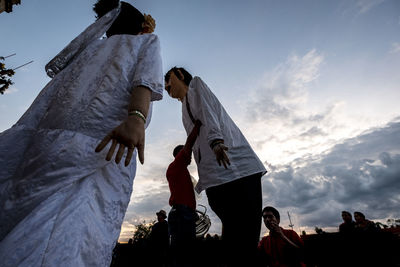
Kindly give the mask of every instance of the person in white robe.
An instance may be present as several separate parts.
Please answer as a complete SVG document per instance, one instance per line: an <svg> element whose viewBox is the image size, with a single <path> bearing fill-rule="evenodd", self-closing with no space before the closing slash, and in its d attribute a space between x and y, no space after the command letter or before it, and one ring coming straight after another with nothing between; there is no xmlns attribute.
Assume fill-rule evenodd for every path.
<svg viewBox="0 0 400 267"><path fill-rule="evenodd" d="M156 25L151 16L142 14L130 4L113 1L117 4L106 12L97 5L99 19L78 36L52 60L46 66L46 71L52 79L40 93L29 108L14 126L0 134L0 266L110 266L113 249L119 236L122 223L130 199L136 168L136 150L143 164L144 131L151 119L151 102L162 99L163 77L159 38L151 33ZM101 38L106 32L107 38ZM110 161L115 155L115 161Z"/></svg>
<svg viewBox="0 0 400 267"><path fill-rule="evenodd" d="M203 124L193 149L193 153L197 166L199 178L196 188L197 193L205 190L211 208L221 220L223 227L222 235L225 245L225 254L230 266L251 266L251 260L255 258L261 227L262 196L261 177L266 173L266 169L238 127L231 118L217 98L203 80L199 77L194 77L183 68L174 67L165 74L165 87L170 96L182 102L182 121L188 135L198 119Z"/></svg>

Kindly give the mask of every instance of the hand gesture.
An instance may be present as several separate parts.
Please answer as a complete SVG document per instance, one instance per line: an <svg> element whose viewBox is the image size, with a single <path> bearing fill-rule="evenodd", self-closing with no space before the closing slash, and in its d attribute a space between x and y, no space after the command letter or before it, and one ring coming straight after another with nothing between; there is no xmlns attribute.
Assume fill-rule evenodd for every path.
<svg viewBox="0 0 400 267"><path fill-rule="evenodd" d="M226 152L229 149L223 143L219 143L213 147L213 151L216 157L218 163L220 167L222 162L223 166L224 164L225 169L227 169L227 165L231 165L230 164L229 158Z"/></svg>
<svg viewBox="0 0 400 267"><path fill-rule="evenodd" d="M144 128L144 121L140 118L136 116L130 116L118 126L109 133L98 145L94 151L99 152L109 143L110 139L112 142L111 146L107 154L106 158L107 162L111 160L114 154L117 144L119 144L119 148L115 157L115 161L118 165L125 151L125 148L127 148L127 155L125 161L125 166L128 166L132 158L133 153L135 146L137 149L139 157L139 160L143 165L144 161L145 133Z"/></svg>
<svg viewBox="0 0 400 267"><path fill-rule="evenodd" d="M270 222L270 231L274 232L280 235L283 235L283 233L279 225L276 220L274 220Z"/></svg>

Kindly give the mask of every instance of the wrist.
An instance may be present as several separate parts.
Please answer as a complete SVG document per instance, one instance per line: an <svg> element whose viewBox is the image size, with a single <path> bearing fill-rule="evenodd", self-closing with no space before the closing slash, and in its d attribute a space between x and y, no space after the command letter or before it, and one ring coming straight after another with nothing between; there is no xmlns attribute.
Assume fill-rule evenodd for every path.
<svg viewBox="0 0 400 267"><path fill-rule="evenodd" d="M137 110L132 110L128 112L128 117L131 118L140 118L140 120L142 120L145 124L146 122L146 118L145 116L141 111Z"/></svg>
<svg viewBox="0 0 400 267"><path fill-rule="evenodd" d="M224 144L224 140L220 139L216 139L212 141L210 145L210 146L213 151L216 146L217 148L217 145Z"/></svg>

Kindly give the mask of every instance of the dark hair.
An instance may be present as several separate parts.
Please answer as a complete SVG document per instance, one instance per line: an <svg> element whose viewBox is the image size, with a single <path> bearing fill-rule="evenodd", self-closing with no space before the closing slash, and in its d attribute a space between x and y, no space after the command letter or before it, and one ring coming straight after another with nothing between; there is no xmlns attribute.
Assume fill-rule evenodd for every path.
<svg viewBox="0 0 400 267"><path fill-rule="evenodd" d="M142 24L144 21L144 17L142 13L130 4L125 2L121 2L121 10L118 16L110 27L106 33L107 37L118 34L125 34L136 35L142 31ZM110 11L118 6L119 0L99 0L94 5L93 9L97 15L96 18L99 19Z"/></svg>
<svg viewBox="0 0 400 267"><path fill-rule="evenodd" d="M365 215L362 213L357 211L355 212L354 213L355 216L356 214L364 219L365 219Z"/></svg>
<svg viewBox="0 0 400 267"><path fill-rule="evenodd" d="M184 148L184 145L178 145L178 147L177 145L173 151L173 156L176 157L179 152Z"/></svg>
<svg viewBox="0 0 400 267"><path fill-rule="evenodd" d="M350 212L346 211L342 211L342 215L343 213L349 215L351 217L352 216Z"/></svg>
<svg viewBox="0 0 400 267"><path fill-rule="evenodd" d="M170 78L171 72L175 72L173 73L180 79L184 78L183 79L184 82L188 87L192 79L192 75L186 70L184 68L180 67L179 68L175 66L176 67L171 68L165 75L165 82L168 82ZM181 74L178 72L180 71L183 75L184 77L181 77Z"/></svg>
<svg viewBox="0 0 400 267"><path fill-rule="evenodd" d="M262 212L262 213L267 212L271 212L279 222L280 220L280 215L278 211L278 210L273 207L269 206L268 206L264 208Z"/></svg>

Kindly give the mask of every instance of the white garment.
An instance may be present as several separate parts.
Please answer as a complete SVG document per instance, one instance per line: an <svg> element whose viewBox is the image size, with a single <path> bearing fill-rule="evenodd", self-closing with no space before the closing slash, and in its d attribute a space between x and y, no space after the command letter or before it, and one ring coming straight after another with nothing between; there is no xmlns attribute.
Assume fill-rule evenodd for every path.
<svg viewBox="0 0 400 267"><path fill-rule="evenodd" d="M182 120L187 134L190 134L194 126L187 109L186 101L189 101L191 111L195 120L200 120L202 123L199 136L196 141L193 148L194 157L197 164L199 176L199 180L196 186L196 190L198 193L210 187L219 185L254 174L259 173L266 174L266 169L251 147L239 129L230 117L216 97L202 80L198 77L194 77L190 83L187 94L182 103ZM210 147L211 142L216 139L223 139L225 144L229 149L227 153L231 163L226 170L223 165L219 166L214 153Z"/></svg>
<svg viewBox="0 0 400 267"><path fill-rule="evenodd" d="M99 153L95 153L95 148L106 135L126 118L132 88L139 85L147 86L152 92L152 101L161 99L163 90L163 75L159 41L157 36L152 34L142 35L114 35L107 39L93 41L81 52L45 86L28 110L14 126L0 134L0 266L109 266L113 249L118 238L124 215L130 199L136 168L135 157L128 167L124 167L124 158L119 165L105 159L109 146ZM148 123L151 116L150 109Z"/></svg>

